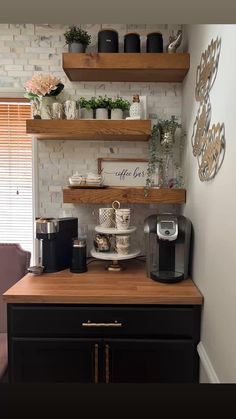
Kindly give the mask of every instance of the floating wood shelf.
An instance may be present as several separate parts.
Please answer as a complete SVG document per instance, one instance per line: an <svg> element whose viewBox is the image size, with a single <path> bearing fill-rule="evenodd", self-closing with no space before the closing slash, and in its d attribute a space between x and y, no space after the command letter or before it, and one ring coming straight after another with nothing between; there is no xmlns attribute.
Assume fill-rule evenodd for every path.
<svg viewBox="0 0 236 419"><path fill-rule="evenodd" d="M26 133L34 135L39 139L65 139L72 140L70 139L83 140L106 140L113 141L111 140L130 141L148 141L151 134L151 120L98 120L94 119L88 120L49 120L33 119L26 121Z"/></svg>
<svg viewBox="0 0 236 419"><path fill-rule="evenodd" d="M144 196L144 188L140 187L110 187L102 189L79 189L67 187L63 189L63 202L66 203L93 204L105 204L112 203L115 199L122 203L139 204L161 203L170 204L181 204L186 202L186 189L150 189L147 197Z"/></svg>
<svg viewBox="0 0 236 419"><path fill-rule="evenodd" d="M63 53L63 68L70 81L118 81L122 82L126 81L139 82L182 82L188 72L190 65L190 56L186 53L118 53Z"/></svg>

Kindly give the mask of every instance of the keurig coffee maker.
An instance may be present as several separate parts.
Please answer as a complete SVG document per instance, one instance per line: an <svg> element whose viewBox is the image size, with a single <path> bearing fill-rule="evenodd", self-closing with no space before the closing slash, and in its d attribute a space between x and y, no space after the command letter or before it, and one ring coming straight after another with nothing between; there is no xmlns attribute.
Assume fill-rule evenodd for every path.
<svg viewBox="0 0 236 419"><path fill-rule="evenodd" d="M188 277L189 256L190 250L191 227L191 223L189 219L181 215L167 214L150 215L145 221L144 230L145 235L146 257L147 276L158 282L169 283L178 282Z"/></svg>
<svg viewBox="0 0 236 419"><path fill-rule="evenodd" d="M44 266L44 272L56 272L70 267L72 254L72 239L78 236L78 219L73 217L69 218L60 218L56 219L52 218L41 218L36 220L36 237L40 242L40 246L39 265Z"/></svg>

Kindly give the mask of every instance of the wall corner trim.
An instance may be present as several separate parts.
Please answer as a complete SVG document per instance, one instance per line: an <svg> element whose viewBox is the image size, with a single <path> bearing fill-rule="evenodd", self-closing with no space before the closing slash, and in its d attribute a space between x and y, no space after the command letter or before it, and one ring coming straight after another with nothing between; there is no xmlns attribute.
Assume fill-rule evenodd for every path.
<svg viewBox="0 0 236 419"><path fill-rule="evenodd" d="M209 380L209 383L216 384L220 384L220 381L215 371L208 355L206 351L202 342L201 342L197 345L197 349L200 359L200 360L207 376Z"/></svg>

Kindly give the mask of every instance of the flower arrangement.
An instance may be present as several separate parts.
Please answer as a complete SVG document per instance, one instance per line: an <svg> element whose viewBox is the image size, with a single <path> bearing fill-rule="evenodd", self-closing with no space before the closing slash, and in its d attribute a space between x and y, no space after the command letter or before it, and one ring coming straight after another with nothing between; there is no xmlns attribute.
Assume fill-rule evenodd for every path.
<svg viewBox="0 0 236 419"><path fill-rule="evenodd" d="M47 96L56 96L63 90L64 86L61 82L62 81L58 78L50 74L36 74L24 85L26 92L25 97L29 98L31 100L39 99L39 98Z"/></svg>
<svg viewBox="0 0 236 419"><path fill-rule="evenodd" d="M79 43L83 44L84 46L88 46L91 42L91 35L89 35L87 31L82 29L81 28L74 25L72 26L70 26L68 30L64 33L65 41L66 39L66 44Z"/></svg>
<svg viewBox="0 0 236 419"><path fill-rule="evenodd" d="M111 109L121 109L122 111L129 110L130 106L130 102L127 100L119 96L118 97L111 101L110 106Z"/></svg>

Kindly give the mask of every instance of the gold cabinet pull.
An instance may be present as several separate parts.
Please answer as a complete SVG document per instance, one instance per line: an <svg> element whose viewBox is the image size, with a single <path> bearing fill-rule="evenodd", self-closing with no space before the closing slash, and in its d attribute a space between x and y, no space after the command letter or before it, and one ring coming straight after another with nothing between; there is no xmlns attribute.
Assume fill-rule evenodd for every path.
<svg viewBox="0 0 236 419"><path fill-rule="evenodd" d="M109 381L109 377L110 373L109 366L109 346L107 343L105 346L105 381L108 385Z"/></svg>
<svg viewBox="0 0 236 419"><path fill-rule="evenodd" d="M94 381L96 385L98 382L98 344L95 344L94 347L94 364L95 362L94 367Z"/></svg>
<svg viewBox="0 0 236 419"><path fill-rule="evenodd" d="M89 320L87 322L83 322L82 325L82 327L106 327L111 328L122 327L122 323L121 323L117 321L106 323L94 323Z"/></svg>

